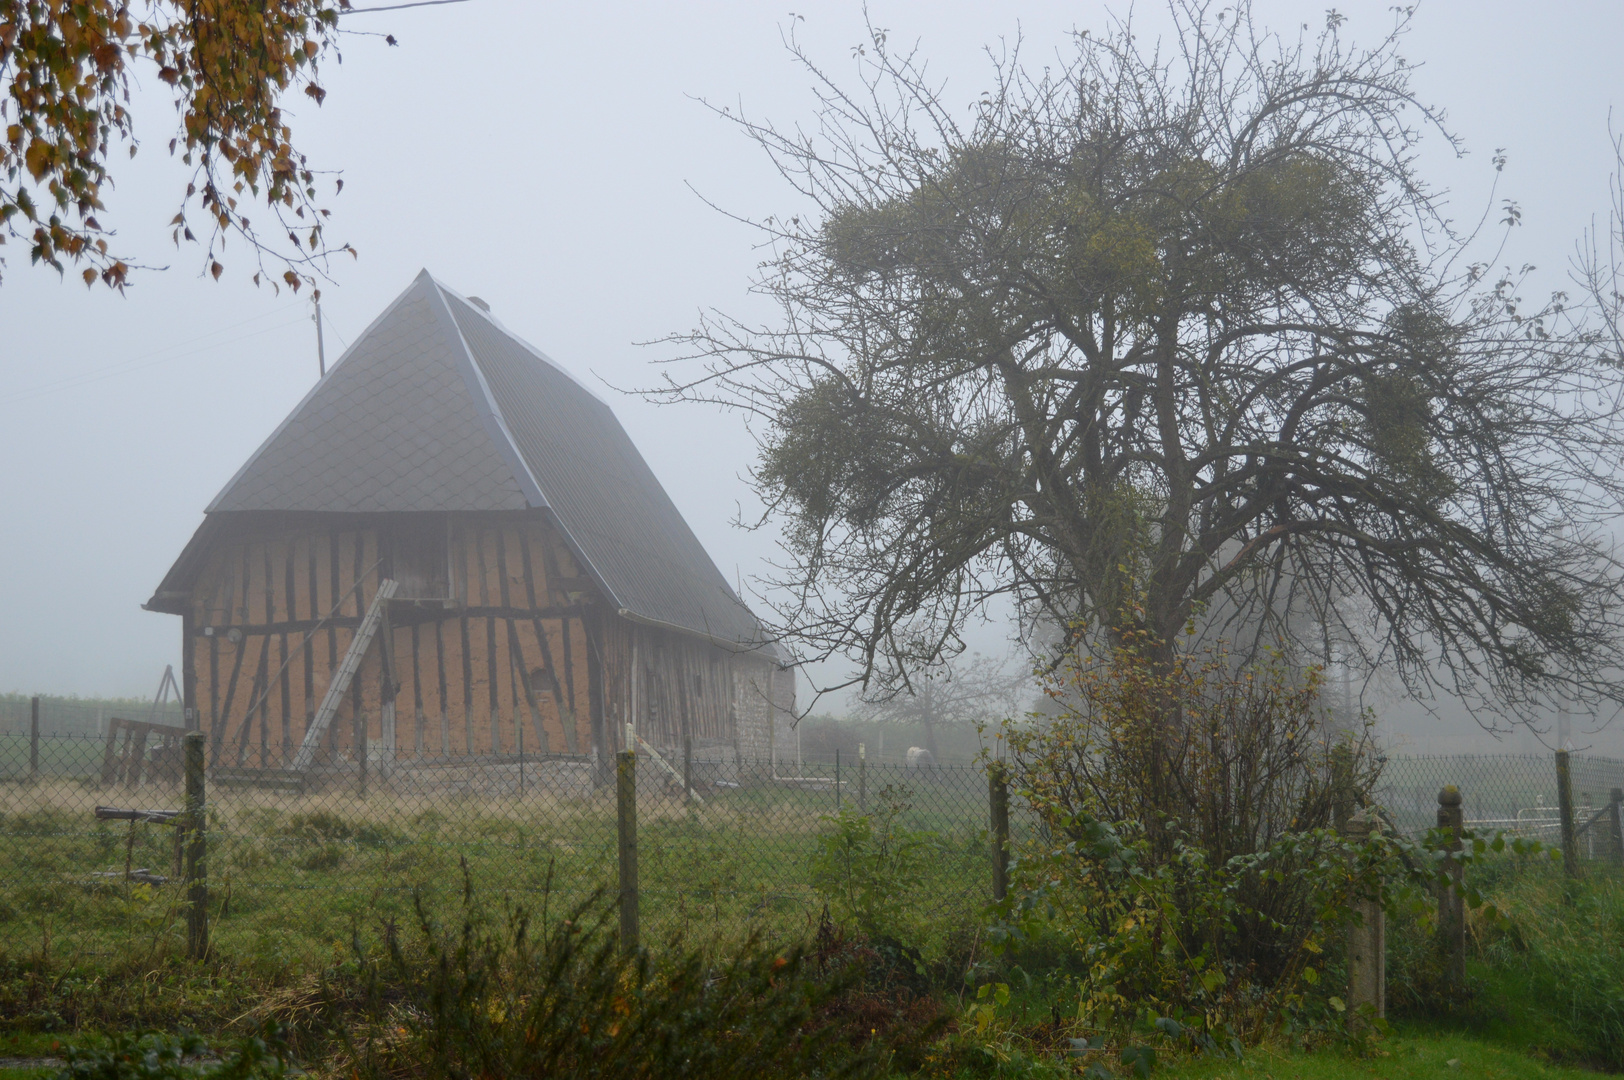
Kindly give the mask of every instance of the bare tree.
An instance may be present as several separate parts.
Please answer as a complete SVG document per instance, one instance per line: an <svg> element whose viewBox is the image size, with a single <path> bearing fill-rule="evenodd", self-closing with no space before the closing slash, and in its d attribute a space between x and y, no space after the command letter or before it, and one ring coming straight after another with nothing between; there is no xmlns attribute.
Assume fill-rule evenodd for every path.
<svg viewBox="0 0 1624 1080"><path fill-rule="evenodd" d="M1028 678L1014 669L1008 660L974 652L951 663L934 664L906 688L879 689L861 699L852 714L858 719L915 726L921 730L925 747L933 759L941 760L935 732L942 725L1000 724L1021 712L1023 692L1035 693Z"/></svg>
<svg viewBox="0 0 1624 1080"><path fill-rule="evenodd" d="M1580 695L1619 700L1621 575L1607 533L1624 491L1617 470L1623 448L1617 345L1583 326L1562 295L1525 303L1525 275L1466 264L1471 237L1456 233L1414 162L1423 128L1449 141L1438 114L1415 98L1400 46L1408 14L1371 49L1351 45L1335 12L1318 35L1286 40L1257 26L1248 8L1176 2L1177 38L1151 47L1122 22L1103 36L1079 35L1069 62L1031 74L1014 54L993 58L993 85L964 120L915 53L898 53L874 27L849 86L787 42L821 94L817 126L790 130L729 114L765 150L811 211L761 222L773 245L756 286L777 304L777 320L756 327L714 312L675 341L686 347L653 398L721 403L749 414L761 444L753 479L792 556L775 582L779 628L812 657L849 656L864 687L896 688L960 648L965 621L1011 598L1026 619L1048 619L1086 639L1148 641L1168 663L1200 619L1225 635L1313 649L1315 635L1420 689L1442 683L1478 704L1545 695L1558 680Z"/></svg>

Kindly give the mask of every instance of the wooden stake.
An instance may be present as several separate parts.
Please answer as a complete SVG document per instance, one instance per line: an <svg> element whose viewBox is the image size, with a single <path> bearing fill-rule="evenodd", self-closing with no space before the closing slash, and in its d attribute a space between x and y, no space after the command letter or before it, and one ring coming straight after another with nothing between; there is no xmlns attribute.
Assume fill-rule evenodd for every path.
<svg viewBox="0 0 1624 1080"><path fill-rule="evenodd" d="M1555 751L1558 804L1560 819L1560 834L1564 871L1567 877L1572 878L1579 876L1577 837L1575 825L1571 775L1570 752L1564 749Z"/></svg>
<svg viewBox="0 0 1624 1080"><path fill-rule="evenodd" d="M207 955L209 946L207 873L206 868L206 819L205 736L200 732L190 732L183 737L184 755L186 834L184 862L184 877L188 902L187 921L188 955L195 960L201 960Z"/></svg>
<svg viewBox="0 0 1624 1080"><path fill-rule="evenodd" d="M1008 888L1009 828L1007 779L1004 765L994 762L989 771L990 824L992 836L993 882L993 897L995 901L1005 900Z"/></svg>
<svg viewBox="0 0 1624 1080"><path fill-rule="evenodd" d="M1439 892L1438 929L1440 946L1443 953L1445 979L1456 993L1465 989L1465 926L1463 889L1463 863L1457 858L1449 857L1445 869L1451 881L1441 887ZM1461 833L1464 827L1461 791L1454 785L1446 785L1438 795L1437 827L1445 833L1445 850L1452 854L1462 849Z"/></svg>
<svg viewBox="0 0 1624 1080"><path fill-rule="evenodd" d="M624 953L630 954L638 948L639 928L639 903L636 804L636 754L632 749L616 754L618 829L618 844L620 947Z"/></svg>

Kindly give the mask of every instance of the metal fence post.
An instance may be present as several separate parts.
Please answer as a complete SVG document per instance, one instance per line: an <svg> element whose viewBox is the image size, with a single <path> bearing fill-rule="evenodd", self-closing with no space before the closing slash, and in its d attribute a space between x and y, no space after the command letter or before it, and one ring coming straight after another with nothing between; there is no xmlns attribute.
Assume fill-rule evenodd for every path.
<svg viewBox="0 0 1624 1080"><path fill-rule="evenodd" d="M622 952L630 954L639 947L639 902L636 805L636 752L629 749L616 754L618 826L618 846L620 945Z"/></svg>
<svg viewBox="0 0 1624 1080"><path fill-rule="evenodd" d="M993 870L993 897L996 902L1006 898L1008 885L1009 828L1007 780L1004 765L995 762L988 771Z"/></svg>
<svg viewBox="0 0 1624 1080"><path fill-rule="evenodd" d="M186 733L183 739L185 789L186 839L183 871L187 898L187 931L188 955L196 961L206 957L209 947L207 871L206 866L206 816L205 737L201 732Z"/></svg>
<svg viewBox="0 0 1624 1080"><path fill-rule="evenodd" d="M1385 1018L1385 914L1379 896L1362 895L1354 897L1352 906L1356 919L1348 928L1347 959L1349 976L1348 1007L1355 1016L1362 1005L1370 1005L1374 1018ZM1368 841L1376 826L1370 817L1362 811L1349 816L1342 830L1350 843L1361 846Z"/></svg>
<svg viewBox="0 0 1624 1080"><path fill-rule="evenodd" d="M1566 749L1555 751L1558 804L1560 819L1560 834L1564 871L1569 878L1575 877L1579 874L1577 841L1574 816L1570 755Z"/></svg>
<svg viewBox="0 0 1624 1080"><path fill-rule="evenodd" d="M37 780L39 773L40 706L40 698L36 695L31 698L30 727L30 780Z"/></svg>
<svg viewBox="0 0 1624 1080"><path fill-rule="evenodd" d="M840 751L837 747L835 751L834 774L834 778L835 800L837 813L841 810L841 768Z"/></svg>
<svg viewBox="0 0 1624 1080"><path fill-rule="evenodd" d="M1440 947L1443 953L1445 978L1453 991L1460 992L1465 987L1465 930L1463 880L1464 863L1452 855L1445 864L1449 881L1441 886L1439 892L1438 927ZM1445 851L1452 853L1461 851L1464 822L1461 791L1451 783L1444 787L1438 796L1437 826L1445 835Z"/></svg>

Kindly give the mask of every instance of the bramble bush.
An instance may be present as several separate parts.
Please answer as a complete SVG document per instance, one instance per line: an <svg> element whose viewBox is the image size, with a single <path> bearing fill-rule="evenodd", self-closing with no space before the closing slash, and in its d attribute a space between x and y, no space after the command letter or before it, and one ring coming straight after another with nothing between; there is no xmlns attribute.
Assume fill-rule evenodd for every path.
<svg viewBox="0 0 1624 1080"><path fill-rule="evenodd" d="M1076 1018L1085 1028L1123 1032L1149 1019L1168 1018L1200 1040L1248 1042L1275 1030L1346 1031L1344 944L1361 898L1379 899L1391 911L1423 909L1443 872L1441 844L1430 848L1378 832L1356 844L1336 828L1373 787L1380 769L1364 734L1327 731L1318 671L1296 672L1277 659L1241 666L1221 652L1172 658L1128 637L1098 662L1079 661L1054 680L1048 691L1060 714L1044 725L1006 724L1011 791L1036 813L1038 836L1019 847L993 939L1001 948L1045 943L1075 959Z"/></svg>

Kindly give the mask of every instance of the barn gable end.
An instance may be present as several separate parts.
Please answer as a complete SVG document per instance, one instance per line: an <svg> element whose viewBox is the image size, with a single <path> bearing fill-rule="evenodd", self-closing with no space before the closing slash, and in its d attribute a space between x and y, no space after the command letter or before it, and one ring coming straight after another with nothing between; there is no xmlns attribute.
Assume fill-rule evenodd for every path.
<svg viewBox="0 0 1624 1080"><path fill-rule="evenodd" d="M146 607L182 615L188 721L207 732L217 765L282 768L302 741L332 676L385 576L399 588L333 723L320 733L319 761L371 758L536 755L600 759L621 746L628 721L650 742L670 750L686 737L733 760L770 758L774 709L787 707L779 656L702 548L606 404L542 354L424 272L365 332L227 484Z"/></svg>

